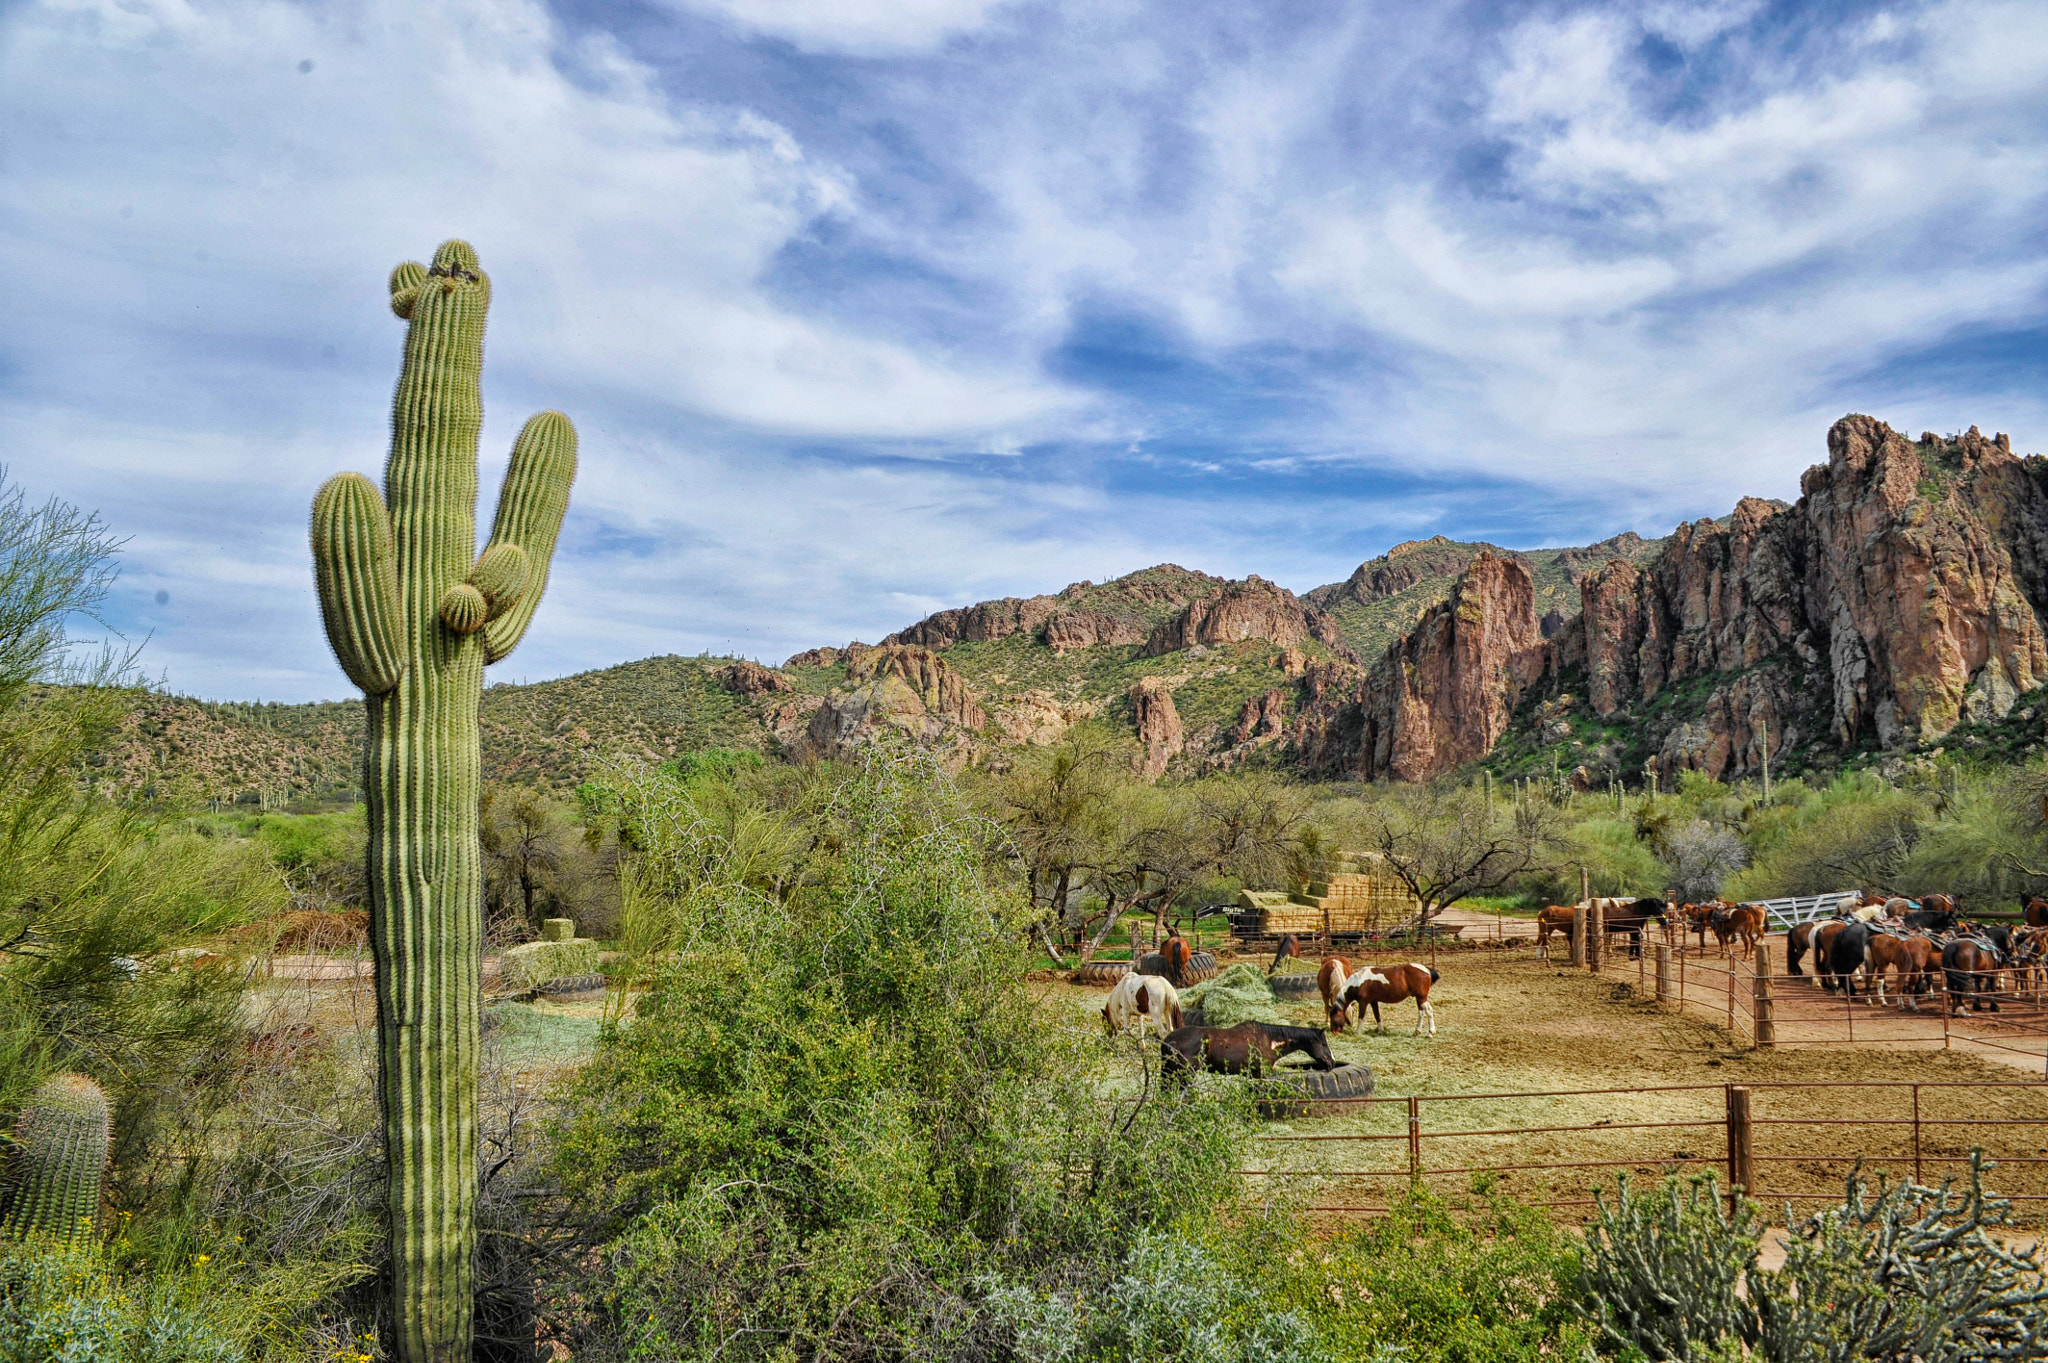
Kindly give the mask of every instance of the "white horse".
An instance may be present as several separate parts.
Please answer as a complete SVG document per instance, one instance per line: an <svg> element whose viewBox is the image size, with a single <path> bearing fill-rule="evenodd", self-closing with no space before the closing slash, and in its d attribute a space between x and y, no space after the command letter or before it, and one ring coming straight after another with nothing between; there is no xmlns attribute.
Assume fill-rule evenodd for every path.
<svg viewBox="0 0 2048 1363"><path fill-rule="evenodd" d="M1106 1027L1113 1035L1136 1025L1142 1038L1148 1020L1163 1034L1183 1026L1183 1012L1174 986L1164 977L1131 973L1122 977L1111 990L1102 1012Z"/></svg>

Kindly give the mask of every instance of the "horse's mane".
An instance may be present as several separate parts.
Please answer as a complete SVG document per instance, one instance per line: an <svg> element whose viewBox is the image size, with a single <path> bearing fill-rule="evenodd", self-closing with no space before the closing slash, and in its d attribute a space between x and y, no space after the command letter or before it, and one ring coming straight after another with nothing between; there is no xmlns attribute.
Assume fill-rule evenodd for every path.
<svg viewBox="0 0 2048 1363"><path fill-rule="evenodd" d="M1270 1036L1278 1039L1292 1041L1307 1041L1326 1035L1325 1029L1292 1025L1258 1022L1254 1021L1247 1024L1259 1028Z"/></svg>

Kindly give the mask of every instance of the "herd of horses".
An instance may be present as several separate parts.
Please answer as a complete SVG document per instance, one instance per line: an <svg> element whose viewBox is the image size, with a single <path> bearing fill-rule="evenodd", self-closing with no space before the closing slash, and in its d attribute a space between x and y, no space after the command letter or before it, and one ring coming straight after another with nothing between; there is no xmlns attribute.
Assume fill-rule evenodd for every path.
<svg viewBox="0 0 2048 1363"><path fill-rule="evenodd" d="M1441 977L1436 969L1419 963L1352 969L1344 959L1333 955L1323 958L1316 978L1328 1022L1327 1029L1245 1021L1229 1028L1187 1024L1178 989L1187 983L1191 954L1177 932L1113 985L1101 1011L1105 1026L1113 1034L1136 1029L1141 1037L1149 1026L1161 1032L1162 1074L1185 1076L1197 1071L1260 1075L1273 1069L1283 1055L1305 1054L1314 1068L1325 1071L1342 1067L1329 1050L1328 1035L1348 1028L1354 1009L1361 1028L1368 1007L1379 1030L1385 1030L1380 1005L1414 999L1418 1008L1415 1034L1435 1035L1436 1025L1428 994ZM1285 959L1301 954L1297 937L1284 937L1267 975L1274 973Z"/></svg>
<svg viewBox="0 0 2048 1363"><path fill-rule="evenodd" d="M2048 986L2048 899L2026 899L2023 926L1964 922L1951 896L1931 893L1918 900L1886 894L1860 894L1829 918L1795 926L1788 935L1786 953L1789 973L1804 977L1807 958L1812 957L1813 977L1829 992L1870 995L1882 1005L1890 992L1911 1012L1940 983L1952 1011L1998 1010L1997 996L2009 975L2021 989ZM1703 952L1710 931L1725 955L1751 957L1768 930L1762 907L1721 901L1674 905L1650 897L1591 900L1586 908L1598 907L1605 932L1629 935L1631 956L1639 955L1644 934L1652 925L1680 935L1696 934ZM1550 937L1558 932L1570 940L1580 907L1549 905L1539 913L1538 953L1548 955Z"/></svg>

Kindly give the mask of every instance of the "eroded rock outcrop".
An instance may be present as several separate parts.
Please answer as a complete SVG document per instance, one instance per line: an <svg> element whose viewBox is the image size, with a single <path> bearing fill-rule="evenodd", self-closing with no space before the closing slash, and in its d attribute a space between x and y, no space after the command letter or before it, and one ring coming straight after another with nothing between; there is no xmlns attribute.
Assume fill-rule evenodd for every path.
<svg viewBox="0 0 2048 1363"><path fill-rule="evenodd" d="M884 645L906 644L941 650L958 642L988 642L1019 634L1034 635L1059 606L1056 597L1040 595L1028 598L1007 597L979 603L971 607L941 611L883 640Z"/></svg>
<svg viewBox="0 0 2048 1363"><path fill-rule="evenodd" d="M1426 780L1487 754L1505 731L1520 695L1548 668L1549 654L1537 624L1531 575L1521 563L1482 552L1474 556L1448 601L1434 607L1367 672L1339 665L1312 664L1304 677L1303 709L1290 734L1294 746L1313 770L1363 779Z"/></svg>
<svg viewBox="0 0 2048 1363"><path fill-rule="evenodd" d="M1582 613L1560 665L1584 658L1589 702L1602 717L1635 713L1675 686L1712 683L1656 740L1656 758L1666 772L1692 768L1720 776L1750 774L1760 765L1762 731L1773 751L1817 739L1842 747L1875 741L1886 748L1938 740L1965 717L2002 717L2020 693L2048 680L2048 639L2040 604L2048 599L2048 507L2041 461L2015 458L2004 435L1987 439L1975 429L1950 442L1926 435L1914 443L1870 416L1849 416L1828 432L1829 462L1808 470L1795 506L1746 497L1726 519L1681 525L1657 560L1641 569L1617 560L1580 581Z"/></svg>
<svg viewBox="0 0 2048 1363"><path fill-rule="evenodd" d="M1195 602L1150 632L1140 656L1158 656L1197 645L1221 645L1259 638L1284 645L1298 645L1311 639L1341 647L1341 636L1323 614L1284 589L1255 575Z"/></svg>
<svg viewBox="0 0 2048 1363"><path fill-rule="evenodd" d="M1183 751L1185 743L1183 725L1174 702L1171 686L1165 679L1155 676L1140 678L1128 694L1138 738L1143 748L1137 768L1146 780L1154 780L1163 774L1171 760Z"/></svg>
<svg viewBox="0 0 2048 1363"><path fill-rule="evenodd" d="M988 723L987 713L965 681L931 650L918 646L894 645L865 651L848 668L848 688L828 696L809 718L806 735L813 750L828 756L841 755L872 737L880 728L892 728L928 744L980 730Z"/></svg>
<svg viewBox="0 0 2048 1363"><path fill-rule="evenodd" d="M1058 652L1104 645L1130 645L1144 642L1150 631L1142 620L1086 609L1058 611L1045 622L1043 634L1044 642Z"/></svg>
<svg viewBox="0 0 2048 1363"><path fill-rule="evenodd" d="M794 681L778 670L769 669L751 660L741 659L732 662L718 673L719 684L737 694L750 697L779 692L790 692L796 689Z"/></svg>

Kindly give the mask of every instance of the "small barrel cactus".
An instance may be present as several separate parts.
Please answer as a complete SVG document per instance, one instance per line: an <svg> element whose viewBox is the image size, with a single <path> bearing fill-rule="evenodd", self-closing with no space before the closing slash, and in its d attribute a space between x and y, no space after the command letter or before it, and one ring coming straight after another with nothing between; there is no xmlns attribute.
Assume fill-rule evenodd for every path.
<svg viewBox="0 0 2048 1363"><path fill-rule="evenodd" d="M345 673L366 693L368 854L383 1113L390 1169L388 1189L397 1356L401 1363L448 1363L472 1356L482 927L479 704L483 670L517 646L543 593L576 466L576 432L560 412L531 417L515 441L488 544L476 553L475 512L484 327L491 286L469 244L451 240L438 247L430 266L402 263L389 278L391 307L409 325L392 415L392 439L382 491L361 474L340 473L319 490L310 528L315 576L328 639Z"/></svg>
<svg viewBox="0 0 2048 1363"><path fill-rule="evenodd" d="M0 1189L0 1228L15 1236L37 1234L75 1245L89 1241L98 1216L103 1176L110 1149L110 1120L107 1100L97 1083L79 1074L61 1074L46 1081L24 1107L17 1121L5 1187Z"/></svg>

